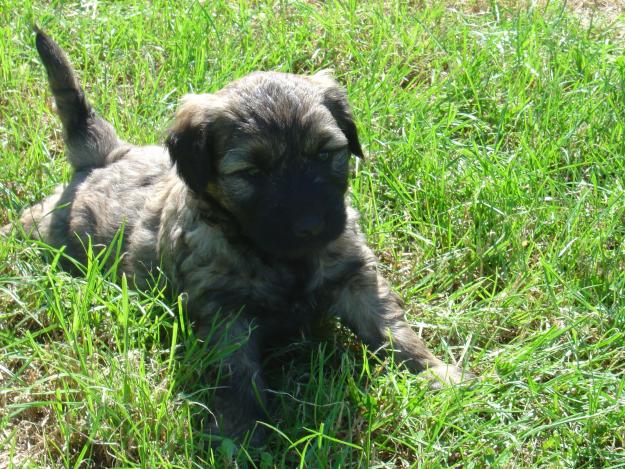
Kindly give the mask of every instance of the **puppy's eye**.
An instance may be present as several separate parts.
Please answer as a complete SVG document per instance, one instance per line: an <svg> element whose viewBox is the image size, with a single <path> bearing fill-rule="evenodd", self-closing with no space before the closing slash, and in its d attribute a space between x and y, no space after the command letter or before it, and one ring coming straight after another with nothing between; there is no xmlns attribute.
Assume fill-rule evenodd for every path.
<svg viewBox="0 0 625 469"><path fill-rule="evenodd" d="M329 151L320 151L322 152L318 153L317 158L321 161L327 161L331 156L331 152Z"/></svg>
<svg viewBox="0 0 625 469"><path fill-rule="evenodd" d="M343 148L338 150L335 152L335 158L341 162L346 160L349 158L350 154L349 150L347 148Z"/></svg>
<svg viewBox="0 0 625 469"><path fill-rule="evenodd" d="M346 148L338 148L340 149L323 150L318 153L317 159L321 161L326 161L336 158L343 159L347 157L349 153Z"/></svg>
<svg viewBox="0 0 625 469"><path fill-rule="evenodd" d="M261 170L255 167L248 167L237 171L231 174L238 176L247 176L251 177L258 176L261 172Z"/></svg>
<svg viewBox="0 0 625 469"><path fill-rule="evenodd" d="M261 173L260 169L253 167L252 167L245 170L244 173L249 176L256 176L260 174Z"/></svg>

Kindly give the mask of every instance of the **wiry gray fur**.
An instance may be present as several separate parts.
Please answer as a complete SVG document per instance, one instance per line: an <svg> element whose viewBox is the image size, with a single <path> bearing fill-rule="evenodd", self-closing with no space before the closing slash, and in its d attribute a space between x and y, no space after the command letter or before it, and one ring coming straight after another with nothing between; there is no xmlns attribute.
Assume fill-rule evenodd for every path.
<svg viewBox="0 0 625 469"><path fill-rule="evenodd" d="M176 292L186 294L188 311L200 335L211 327L217 314L226 318L219 338L240 342L240 347L223 362L224 378L214 404L220 420L214 430L236 437L253 428L255 420L266 419L261 361L263 347L307 330L314 322L330 314L339 317L365 342L375 349L392 345L396 358L416 372L427 370L438 381L454 383L461 381L462 371L435 358L419 339L405 319L402 303L378 271L376 258L366 245L358 223L358 214L346 203L346 152L363 156L345 94L326 71L310 77L261 72L244 78L211 95L194 95L185 97L168 136L168 147L136 147L119 140L110 124L97 116L86 99L62 49L41 31L37 31L37 48L45 66L63 125L69 161L75 169L71 182L40 203L25 210L20 220L25 232L56 247L66 246L68 255L85 262L84 244L107 245L123 225L123 271L143 287L159 265ZM272 219L257 220L256 212L280 214Z"/></svg>

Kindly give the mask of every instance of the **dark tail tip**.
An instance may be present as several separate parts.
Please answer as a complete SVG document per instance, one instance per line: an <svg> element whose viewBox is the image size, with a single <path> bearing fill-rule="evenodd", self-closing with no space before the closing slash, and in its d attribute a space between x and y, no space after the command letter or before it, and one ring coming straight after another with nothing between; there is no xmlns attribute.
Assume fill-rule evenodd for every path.
<svg viewBox="0 0 625 469"><path fill-rule="evenodd" d="M60 46L37 26L33 25L36 36L35 44L40 57L46 70L50 87L55 99L59 115L66 131L69 135L77 128L83 125L89 117L92 111L90 106L86 99L68 58Z"/></svg>
<svg viewBox="0 0 625 469"><path fill-rule="evenodd" d="M64 89L71 88L79 90L80 86L76 78L69 60L64 52L57 43L36 26L34 26L36 34L36 48L46 69L51 88L53 92L57 89Z"/></svg>

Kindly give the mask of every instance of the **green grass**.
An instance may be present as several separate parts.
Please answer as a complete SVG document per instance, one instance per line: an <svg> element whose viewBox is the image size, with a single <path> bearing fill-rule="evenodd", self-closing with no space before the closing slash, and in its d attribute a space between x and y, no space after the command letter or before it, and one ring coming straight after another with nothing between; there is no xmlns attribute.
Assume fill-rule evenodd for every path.
<svg viewBox="0 0 625 469"><path fill-rule="evenodd" d="M58 40L72 58L91 100L125 139L139 144L160 142L182 94L216 90L232 79L258 69L308 73L331 66L348 89L367 155L352 177L353 201L362 213L362 225L390 280L406 301L410 319L440 357L459 362L482 377L478 383L431 391L420 378L370 356L343 330L329 341L301 344L275 352L268 379L276 409L271 440L261 451L225 444L213 453L202 430L208 419L212 383L202 378L221 357L198 342L176 300L159 291L135 292L97 257L75 278L57 268L58 252L28 240L0 239L0 467L224 467L236 459L240 466L277 467L484 467L625 467L625 71L623 17L580 17L558 2L535 6L473 2L282 2L271 5L243 2L44 2L0 0L0 224L71 176L30 25L35 21Z"/></svg>

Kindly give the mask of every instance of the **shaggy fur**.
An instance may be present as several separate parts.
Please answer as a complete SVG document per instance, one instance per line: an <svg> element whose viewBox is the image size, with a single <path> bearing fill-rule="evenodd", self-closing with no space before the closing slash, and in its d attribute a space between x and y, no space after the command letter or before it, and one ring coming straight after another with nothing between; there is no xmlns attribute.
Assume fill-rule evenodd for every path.
<svg viewBox="0 0 625 469"><path fill-rule="evenodd" d="M200 335L213 326L215 317L227 317L217 339L241 344L223 363L223 380L214 405L219 419L213 431L238 438L254 427L255 421L266 418L261 358L264 347L301 334L326 316L337 316L374 350L392 344L396 359L416 372L427 370L436 382L460 382L462 371L435 358L407 324L400 299L378 273L374 255L366 245L358 223L358 216L346 198L349 155L363 155L344 89L339 86L327 71L308 76L274 73L253 73L212 94L185 96L167 138L167 146L137 147L119 140L111 125L96 115L86 99L62 49L41 31L37 31L36 45L45 67L63 125L68 158L75 171L70 183L22 214L21 223L29 235L66 250L70 256L85 262L85 243L107 245L123 225L123 271L144 287L155 269L160 267L175 290L186 295L186 307Z"/></svg>

